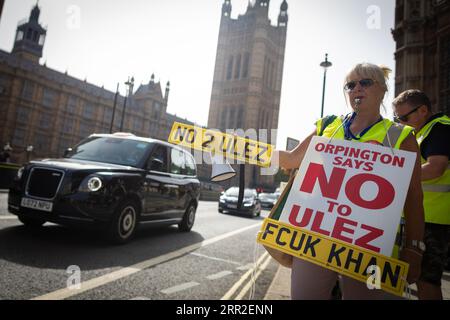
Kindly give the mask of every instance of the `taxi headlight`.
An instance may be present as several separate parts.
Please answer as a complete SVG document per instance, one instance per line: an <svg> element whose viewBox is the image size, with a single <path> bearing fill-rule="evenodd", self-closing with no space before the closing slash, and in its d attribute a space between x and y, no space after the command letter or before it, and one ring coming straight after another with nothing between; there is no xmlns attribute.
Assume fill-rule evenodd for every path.
<svg viewBox="0 0 450 320"><path fill-rule="evenodd" d="M102 180L98 177L91 177L87 182L87 187L89 190L90 191L95 192L101 189L102 185Z"/></svg>

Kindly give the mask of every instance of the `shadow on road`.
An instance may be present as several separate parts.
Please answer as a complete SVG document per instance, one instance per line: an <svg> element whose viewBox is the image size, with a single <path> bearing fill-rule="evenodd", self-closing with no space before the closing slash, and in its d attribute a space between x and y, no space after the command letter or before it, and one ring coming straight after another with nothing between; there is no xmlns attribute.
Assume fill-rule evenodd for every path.
<svg viewBox="0 0 450 320"><path fill-rule="evenodd" d="M218 214L225 215L225 216L228 215L243 218L256 221L256 222L259 221L263 220L268 214L263 213L265 212L261 212L261 216L253 217L240 213L228 211L224 211L224 212Z"/></svg>
<svg viewBox="0 0 450 320"><path fill-rule="evenodd" d="M179 232L176 226L158 227L141 226L135 238L128 244L117 246L111 245L101 238L99 231L82 229L74 229L52 224L36 230L30 230L22 226L8 227L0 230L0 259L26 266L53 269L65 269L71 265L77 265L83 270L92 270L115 267L124 267L203 241L205 239L198 233L193 231L186 233Z"/></svg>

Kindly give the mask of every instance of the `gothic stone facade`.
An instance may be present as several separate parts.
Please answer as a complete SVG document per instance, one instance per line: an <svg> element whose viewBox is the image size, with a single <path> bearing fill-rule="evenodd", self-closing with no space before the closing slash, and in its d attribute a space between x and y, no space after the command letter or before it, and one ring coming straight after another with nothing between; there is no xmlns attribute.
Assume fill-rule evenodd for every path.
<svg viewBox="0 0 450 320"><path fill-rule="evenodd" d="M450 0L396 0L395 27L392 32L396 45L395 57L396 61L395 94L397 95L406 89L421 89L430 97L434 111L442 111L450 116Z"/></svg>
<svg viewBox="0 0 450 320"><path fill-rule="evenodd" d="M277 25L272 25L268 16L269 0L258 0L249 4L246 13L235 19L231 19L231 0L225 0L222 7L222 15L219 34L208 123L208 128L215 128L224 131L228 129L255 129L259 135L259 129L268 129L267 137L260 135L259 139L275 144L277 138L271 136L271 129L277 129L279 113L288 18L287 12L288 6L285 0L281 6ZM258 166L245 166L245 186L250 187L265 186L269 188L274 188L274 176L260 176ZM238 176L226 182L226 186L237 185L239 180Z"/></svg>
<svg viewBox="0 0 450 320"><path fill-rule="evenodd" d="M112 122L115 93L71 76L51 69L39 63L45 40L46 31L38 22L40 10L36 4L31 12L29 20L19 25L17 29L14 47L11 53L0 50L0 137L1 148L8 142L13 147L11 162L24 163L28 158L59 157L64 151L92 133L108 133ZM153 74L148 83L140 85L127 101L124 123L122 131L133 133L140 136L150 137L167 141L170 130L174 121L190 124L195 124L166 112L169 94L169 82L163 94L160 82L155 82ZM125 97L118 94L112 132L119 132ZM206 166L199 166L199 176L206 180L209 176L210 169ZM30 145L34 146L31 154L27 154L26 149Z"/></svg>

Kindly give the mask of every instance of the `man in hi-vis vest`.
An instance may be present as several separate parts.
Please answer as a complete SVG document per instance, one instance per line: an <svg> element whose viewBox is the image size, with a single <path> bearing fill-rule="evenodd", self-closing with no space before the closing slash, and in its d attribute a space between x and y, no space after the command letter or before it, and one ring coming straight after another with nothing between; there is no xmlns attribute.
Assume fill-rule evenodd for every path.
<svg viewBox="0 0 450 320"><path fill-rule="evenodd" d="M405 244L410 246L416 247L418 251L424 251L421 276L418 282L418 291L419 299L442 299L441 280L447 257L450 227L450 118L441 113L435 114L431 113L431 103L426 94L418 90L406 90L393 100L395 118L403 124L414 127L416 136L420 149L422 166L421 177L424 196L425 223L424 244Z"/></svg>

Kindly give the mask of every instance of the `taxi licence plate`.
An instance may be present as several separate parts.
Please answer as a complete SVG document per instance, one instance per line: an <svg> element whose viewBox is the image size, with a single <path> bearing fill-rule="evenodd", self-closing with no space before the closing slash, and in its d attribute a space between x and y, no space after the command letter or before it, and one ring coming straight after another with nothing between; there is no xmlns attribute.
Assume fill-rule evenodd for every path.
<svg viewBox="0 0 450 320"><path fill-rule="evenodd" d="M42 211L51 212L53 207L53 203L48 201L37 200L28 198L22 198L21 202L21 206L24 207Z"/></svg>

